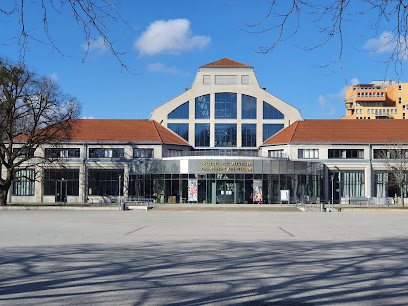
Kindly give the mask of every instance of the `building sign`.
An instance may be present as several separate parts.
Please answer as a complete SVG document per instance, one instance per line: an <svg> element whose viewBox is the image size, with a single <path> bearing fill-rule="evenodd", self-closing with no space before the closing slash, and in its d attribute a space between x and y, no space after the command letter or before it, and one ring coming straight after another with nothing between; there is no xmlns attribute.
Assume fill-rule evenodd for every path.
<svg viewBox="0 0 408 306"><path fill-rule="evenodd" d="M256 203L261 204L263 199L262 190L262 180L254 180L253 183L253 202Z"/></svg>
<svg viewBox="0 0 408 306"><path fill-rule="evenodd" d="M188 182L188 202L197 202L197 191L198 193L197 184L197 179L189 179Z"/></svg>
<svg viewBox="0 0 408 306"><path fill-rule="evenodd" d="M216 162L212 162L208 161L210 162L200 162L200 171L207 172L252 172L252 162L244 162L230 161Z"/></svg>

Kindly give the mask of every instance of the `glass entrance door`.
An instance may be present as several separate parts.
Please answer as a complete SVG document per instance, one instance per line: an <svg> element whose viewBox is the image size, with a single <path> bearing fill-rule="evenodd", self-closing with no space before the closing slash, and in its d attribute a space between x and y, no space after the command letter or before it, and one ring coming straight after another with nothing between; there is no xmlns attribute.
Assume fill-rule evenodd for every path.
<svg viewBox="0 0 408 306"><path fill-rule="evenodd" d="M57 180L56 183L56 189L55 198L55 202L62 202L66 203L67 201L67 182L63 180Z"/></svg>
<svg viewBox="0 0 408 306"><path fill-rule="evenodd" d="M236 203L236 190L234 181L230 180L232 181L217 181L216 184L216 203L219 204L231 204Z"/></svg>

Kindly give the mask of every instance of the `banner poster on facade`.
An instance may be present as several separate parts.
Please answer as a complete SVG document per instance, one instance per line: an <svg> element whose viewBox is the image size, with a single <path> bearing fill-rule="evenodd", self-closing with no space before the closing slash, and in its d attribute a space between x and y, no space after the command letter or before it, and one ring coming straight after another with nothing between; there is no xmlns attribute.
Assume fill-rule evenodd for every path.
<svg viewBox="0 0 408 306"><path fill-rule="evenodd" d="M290 195L289 190L281 190L281 201L287 201L289 202Z"/></svg>
<svg viewBox="0 0 408 306"><path fill-rule="evenodd" d="M198 193L197 184L197 179L188 179L188 202L197 202L197 191Z"/></svg>
<svg viewBox="0 0 408 306"><path fill-rule="evenodd" d="M261 204L263 202L262 187L262 180L254 180L253 183L253 202Z"/></svg>

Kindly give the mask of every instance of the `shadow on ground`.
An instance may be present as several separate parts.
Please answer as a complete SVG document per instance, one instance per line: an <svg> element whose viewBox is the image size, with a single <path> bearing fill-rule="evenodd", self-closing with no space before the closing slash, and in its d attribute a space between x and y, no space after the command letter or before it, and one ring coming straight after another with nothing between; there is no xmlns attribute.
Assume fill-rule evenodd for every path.
<svg viewBox="0 0 408 306"><path fill-rule="evenodd" d="M408 301L408 239L397 238L384 240L333 243L316 241L283 242L279 241L258 242L200 241L157 243L139 243L135 245L77 245L41 247L2 248L0 263L0 304L30 305L49 304L108 304L139 305L143 304L166 305L176 304L182 305L226 304L231 305L287 305L352 304L401 305Z"/></svg>

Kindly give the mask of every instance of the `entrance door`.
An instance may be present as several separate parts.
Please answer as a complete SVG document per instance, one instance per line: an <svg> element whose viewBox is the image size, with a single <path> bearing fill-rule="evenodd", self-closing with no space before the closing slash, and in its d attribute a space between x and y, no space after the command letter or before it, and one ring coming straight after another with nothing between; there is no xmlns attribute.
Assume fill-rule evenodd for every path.
<svg viewBox="0 0 408 306"><path fill-rule="evenodd" d="M235 185L233 181L217 181L216 196L216 202L219 204L232 204L236 202L236 198L235 197L236 193L235 189Z"/></svg>
<svg viewBox="0 0 408 306"><path fill-rule="evenodd" d="M55 198L55 202L62 202L66 203L67 201L67 182L63 180L57 180L56 183L56 189Z"/></svg>

